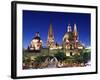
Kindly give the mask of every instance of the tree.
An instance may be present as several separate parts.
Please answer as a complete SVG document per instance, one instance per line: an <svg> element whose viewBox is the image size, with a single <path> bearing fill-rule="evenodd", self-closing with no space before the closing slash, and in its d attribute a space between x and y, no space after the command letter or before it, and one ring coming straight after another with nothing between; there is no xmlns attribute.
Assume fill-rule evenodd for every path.
<svg viewBox="0 0 100 80"><path fill-rule="evenodd" d="M66 55L62 52L59 52L53 55L59 60L65 60L66 59Z"/></svg>
<svg viewBox="0 0 100 80"><path fill-rule="evenodd" d="M84 62L83 61L83 56L79 55L74 55L73 57L75 61L75 62L80 63Z"/></svg>
<svg viewBox="0 0 100 80"><path fill-rule="evenodd" d="M44 57L42 56L38 56L35 58L35 62L40 63L44 61Z"/></svg>
<svg viewBox="0 0 100 80"><path fill-rule="evenodd" d="M87 63L91 58L91 52L84 52L83 55L83 59L84 63Z"/></svg>

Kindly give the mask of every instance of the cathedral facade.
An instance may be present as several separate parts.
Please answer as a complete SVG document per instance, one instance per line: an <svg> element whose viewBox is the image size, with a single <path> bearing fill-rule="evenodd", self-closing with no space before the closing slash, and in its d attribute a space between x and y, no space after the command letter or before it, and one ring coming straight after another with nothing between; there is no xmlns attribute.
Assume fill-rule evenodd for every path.
<svg viewBox="0 0 100 80"><path fill-rule="evenodd" d="M52 25L51 23L50 25L48 33L48 35L47 46L51 49L49 50L59 49L63 49L63 50L67 57L68 56L77 55L75 54L80 55L80 53L84 48L84 47L80 41L79 40L79 34L78 33L76 24L74 24L74 28L73 32L72 29L70 25L71 24L68 24L67 31L63 37L62 44L63 45L60 45L55 42L53 30Z"/></svg>
<svg viewBox="0 0 100 80"><path fill-rule="evenodd" d="M49 48L55 48L56 47L54 37L53 28L52 30L52 25L51 23L48 31L48 32L47 45Z"/></svg>
<svg viewBox="0 0 100 80"><path fill-rule="evenodd" d="M62 45L59 45L56 41L55 43L54 35L53 31L52 24L50 24L48 32L47 42L47 46L46 47L50 49L48 50L54 50L58 49L62 51L67 55L65 56L72 56L78 54L76 55L80 55L81 51L85 48L84 47L80 41L79 40L79 34L78 33L76 24L74 24L74 25L73 29L74 27L73 32L71 27L69 23L67 29L67 30L65 34L62 38ZM39 33L38 31L35 35L35 36L30 43L28 47L29 50L34 51L40 51L42 47L43 42L42 41L39 35Z"/></svg>
<svg viewBox="0 0 100 80"><path fill-rule="evenodd" d="M47 46L50 50L59 49L61 49L63 47L61 46L56 42L55 42L53 30L52 25L51 23L48 31Z"/></svg>
<svg viewBox="0 0 100 80"><path fill-rule="evenodd" d="M75 55L75 54L80 55L80 52L84 49L84 45L83 47L82 43L80 43L79 38L78 40L79 36L77 31L77 27L75 23L74 25L74 29L72 32L72 29L70 25L71 24L68 24L67 31L64 36L63 39L63 47L64 51L66 54L66 56L70 56Z"/></svg>
<svg viewBox="0 0 100 80"><path fill-rule="evenodd" d="M28 50L33 51L40 51L42 47L42 41L40 37L39 32L37 32L36 31L35 36L30 43L28 47Z"/></svg>

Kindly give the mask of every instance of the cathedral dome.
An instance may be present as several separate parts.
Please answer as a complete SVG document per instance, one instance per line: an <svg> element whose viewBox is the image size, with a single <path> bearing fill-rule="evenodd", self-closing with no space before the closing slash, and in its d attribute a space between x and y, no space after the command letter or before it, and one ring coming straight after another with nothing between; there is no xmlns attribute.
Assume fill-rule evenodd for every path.
<svg viewBox="0 0 100 80"><path fill-rule="evenodd" d="M35 36L32 40L29 46L28 47L29 50L33 50L38 51L41 49L42 45L42 41L39 35L39 32L36 32Z"/></svg>
<svg viewBox="0 0 100 80"><path fill-rule="evenodd" d="M63 40L64 42L66 39L69 40L73 40L73 33L72 32L68 32L64 35Z"/></svg>

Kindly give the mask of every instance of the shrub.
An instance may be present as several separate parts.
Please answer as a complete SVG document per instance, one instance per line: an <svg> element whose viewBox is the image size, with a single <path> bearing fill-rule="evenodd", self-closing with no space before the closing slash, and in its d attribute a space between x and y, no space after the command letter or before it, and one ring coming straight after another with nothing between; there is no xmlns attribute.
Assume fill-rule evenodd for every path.
<svg viewBox="0 0 100 80"><path fill-rule="evenodd" d="M91 59L91 52L84 52L82 56L83 56L83 60L85 64L86 63Z"/></svg>
<svg viewBox="0 0 100 80"><path fill-rule="evenodd" d="M59 60L65 60L66 59L66 55L62 52L59 52L53 55Z"/></svg>

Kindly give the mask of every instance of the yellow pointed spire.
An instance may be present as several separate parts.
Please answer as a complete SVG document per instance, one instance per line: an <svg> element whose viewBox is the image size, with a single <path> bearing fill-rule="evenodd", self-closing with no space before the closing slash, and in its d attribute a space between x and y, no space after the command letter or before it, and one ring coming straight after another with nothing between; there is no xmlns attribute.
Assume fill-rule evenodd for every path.
<svg viewBox="0 0 100 80"><path fill-rule="evenodd" d="M77 31L77 27L75 23L74 26L74 32L73 30L74 36L77 36L78 35Z"/></svg>
<svg viewBox="0 0 100 80"><path fill-rule="evenodd" d="M52 24L50 24L48 32L48 37L47 42L47 46L52 47L50 48L54 47L55 44L53 32Z"/></svg>
<svg viewBox="0 0 100 80"><path fill-rule="evenodd" d="M54 39L53 31L51 22L50 25L48 33L48 38L50 38Z"/></svg>
<svg viewBox="0 0 100 80"><path fill-rule="evenodd" d="M49 31L49 35L53 35L52 24L50 24Z"/></svg>

